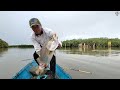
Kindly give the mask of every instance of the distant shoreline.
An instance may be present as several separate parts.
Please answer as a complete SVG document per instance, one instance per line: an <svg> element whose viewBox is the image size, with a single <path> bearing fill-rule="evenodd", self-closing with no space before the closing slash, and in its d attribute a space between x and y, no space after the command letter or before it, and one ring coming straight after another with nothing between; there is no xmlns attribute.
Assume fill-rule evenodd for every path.
<svg viewBox="0 0 120 90"><path fill-rule="evenodd" d="M101 48L114 47L120 48L120 39L116 38L89 38L87 39L75 39L63 41L62 44L63 47L72 47L70 48L75 47L80 47L93 48Z"/></svg>
<svg viewBox="0 0 120 90"><path fill-rule="evenodd" d="M14 47L19 48L33 48L33 45L12 45L8 46L10 48Z"/></svg>
<svg viewBox="0 0 120 90"><path fill-rule="evenodd" d="M62 41L62 47L65 48L69 47L72 48L78 47L93 48L104 48L113 47L120 48L120 39L116 38L90 38L86 39L75 39ZM1 46L1 48L5 47L12 48L10 47L21 48L34 48L34 46L32 45L28 45L22 44L24 45L20 44L22 45L8 45L5 41L4 43L2 42L0 46Z"/></svg>

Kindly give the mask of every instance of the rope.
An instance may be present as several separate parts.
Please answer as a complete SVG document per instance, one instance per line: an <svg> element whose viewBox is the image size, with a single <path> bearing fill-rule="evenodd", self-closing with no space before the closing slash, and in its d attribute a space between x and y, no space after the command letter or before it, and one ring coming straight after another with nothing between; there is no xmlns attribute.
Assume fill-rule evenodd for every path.
<svg viewBox="0 0 120 90"><path fill-rule="evenodd" d="M33 60L32 57L31 59L26 59L20 61L22 61Z"/></svg>
<svg viewBox="0 0 120 90"><path fill-rule="evenodd" d="M86 71L78 69L71 68L65 67L62 68L65 70L72 70L85 73L92 74L91 72Z"/></svg>

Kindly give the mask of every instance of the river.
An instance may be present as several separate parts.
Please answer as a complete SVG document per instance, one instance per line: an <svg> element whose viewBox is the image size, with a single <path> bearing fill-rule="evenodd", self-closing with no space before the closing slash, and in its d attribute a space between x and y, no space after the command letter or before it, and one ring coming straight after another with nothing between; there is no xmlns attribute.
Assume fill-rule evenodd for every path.
<svg viewBox="0 0 120 90"><path fill-rule="evenodd" d="M60 49L56 50L56 59L57 64L59 64L65 71L71 75L73 79L120 79L120 49L102 49L90 50L78 48L72 48L74 49L68 48L63 48L65 49ZM34 50L33 48L10 48L6 49L0 49L0 79L10 79L21 69L27 64L33 60L33 56Z"/></svg>

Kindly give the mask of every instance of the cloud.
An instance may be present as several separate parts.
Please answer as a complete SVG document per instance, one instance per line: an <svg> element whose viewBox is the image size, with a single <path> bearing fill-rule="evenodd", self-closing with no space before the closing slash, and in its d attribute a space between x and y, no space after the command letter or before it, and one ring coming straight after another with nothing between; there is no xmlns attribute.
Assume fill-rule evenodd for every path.
<svg viewBox="0 0 120 90"><path fill-rule="evenodd" d="M113 37L120 38L120 18L119 14L118 16L115 15L115 11L1 11L0 14L0 38L6 41L10 44L31 44L29 37L32 31L30 27L29 26L29 20L34 17L38 18L41 22L43 26L43 27L47 27L53 29L58 35L60 40L70 39L85 38L104 37Z"/></svg>

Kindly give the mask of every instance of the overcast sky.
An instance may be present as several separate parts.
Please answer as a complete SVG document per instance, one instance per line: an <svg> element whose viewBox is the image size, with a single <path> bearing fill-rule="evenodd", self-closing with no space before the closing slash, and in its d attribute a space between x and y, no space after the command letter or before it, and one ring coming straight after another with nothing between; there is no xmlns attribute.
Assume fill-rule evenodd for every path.
<svg viewBox="0 0 120 90"><path fill-rule="evenodd" d="M102 37L115 38L120 38L120 15L116 16L115 11L0 11L0 39L2 39L6 41L9 45L22 44L32 44L30 40L30 35L32 31L30 27L29 26L29 20L34 17L39 19L43 26L44 27L50 28L58 34L59 38L61 41L69 39L74 39L83 38L81 39L88 38Z"/></svg>

